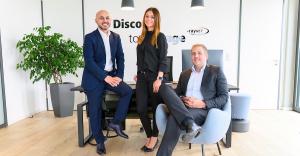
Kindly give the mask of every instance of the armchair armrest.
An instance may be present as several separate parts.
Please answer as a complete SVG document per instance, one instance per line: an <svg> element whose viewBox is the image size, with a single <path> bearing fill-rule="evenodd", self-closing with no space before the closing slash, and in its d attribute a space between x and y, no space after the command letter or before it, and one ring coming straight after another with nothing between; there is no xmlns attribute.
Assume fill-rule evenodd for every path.
<svg viewBox="0 0 300 156"><path fill-rule="evenodd" d="M167 123L168 113L169 112L166 105L164 104L160 104L157 106L155 118L157 124L158 130L159 128L159 133L162 134L165 132L166 127Z"/></svg>
<svg viewBox="0 0 300 156"><path fill-rule="evenodd" d="M191 141L191 143L197 143L201 142L201 144L204 144L215 143L222 139L225 135L229 127L231 119L231 109L227 107L231 107L230 106L230 99L225 106L224 109L225 110L222 110L214 108L209 110L207 117L204 124L200 127L202 127L202 130L199 136Z"/></svg>

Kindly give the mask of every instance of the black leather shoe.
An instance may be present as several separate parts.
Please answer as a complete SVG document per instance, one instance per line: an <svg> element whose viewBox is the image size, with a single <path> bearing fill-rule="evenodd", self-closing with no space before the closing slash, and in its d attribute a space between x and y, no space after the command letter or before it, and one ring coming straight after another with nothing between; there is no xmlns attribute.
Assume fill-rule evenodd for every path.
<svg viewBox="0 0 300 156"><path fill-rule="evenodd" d="M160 140L157 140L153 148L149 148L145 146L143 147L145 147L143 151L146 152L153 152L158 145L159 141Z"/></svg>
<svg viewBox="0 0 300 156"><path fill-rule="evenodd" d="M111 130L112 129L115 131L117 135L127 139L129 138L128 135L123 132L120 126L121 125L111 123L110 122L108 126Z"/></svg>
<svg viewBox="0 0 300 156"><path fill-rule="evenodd" d="M194 138L198 136L200 133L201 129L202 128L195 123L196 122L192 122L192 123L188 125L186 131L186 135L185 133L182 137L182 141L188 143Z"/></svg>
<svg viewBox="0 0 300 156"><path fill-rule="evenodd" d="M99 155L107 154L106 153L106 149L104 143L100 143L98 144L97 145L97 149L96 150Z"/></svg>

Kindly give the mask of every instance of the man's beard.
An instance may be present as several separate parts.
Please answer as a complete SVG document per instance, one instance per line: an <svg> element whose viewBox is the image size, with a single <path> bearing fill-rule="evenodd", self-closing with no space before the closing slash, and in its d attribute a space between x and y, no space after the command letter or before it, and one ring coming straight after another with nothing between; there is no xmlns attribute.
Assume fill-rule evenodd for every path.
<svg viewBox="0 0 300 156"><path fill-rule="evenodd" d="M110 26L108 23L107 26L100 26L99 25L100 29L104 30L108 30Z"/></svg>

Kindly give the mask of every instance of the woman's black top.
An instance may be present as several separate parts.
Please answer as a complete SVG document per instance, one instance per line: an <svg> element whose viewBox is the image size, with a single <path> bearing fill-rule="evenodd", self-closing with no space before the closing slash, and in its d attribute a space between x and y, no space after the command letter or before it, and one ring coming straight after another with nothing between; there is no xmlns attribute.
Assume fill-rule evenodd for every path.
<svg viewBox="0 0 300 156"><path fill-rule="evenodd" d="M158 73L158 71L161 71L165 73L167 69L167 62L166 58L168 45L167 42L165 35L163 33L159 33L157 40L157 47L151 45L151 38L153 34L153 32L152 31L148 31L142 43L137 46L137 60L138 72L145 71L149 70L150 71L154 73Z"/></svg>

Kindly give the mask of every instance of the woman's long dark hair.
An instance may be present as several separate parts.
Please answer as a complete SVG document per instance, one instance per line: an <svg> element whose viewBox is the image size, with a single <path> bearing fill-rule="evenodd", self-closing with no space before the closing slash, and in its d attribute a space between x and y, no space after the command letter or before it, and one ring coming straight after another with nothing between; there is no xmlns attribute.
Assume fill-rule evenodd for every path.
<svg viewBox="0 0 300 156"><path fill-rule="evenodd" d="M153 35L151 39L151 45L155 46L156 48L157 46L157 38L160 32L160 20L161 22L160 14L157 8L151 7L149 8L145 11L143 18L142 31L142 32L140 36L138 38L138 44L141 44L143 41L148 30L146 25L145 24L145 17L147 12L151 11L153 13L154 17L154 26Z"/></svg>

